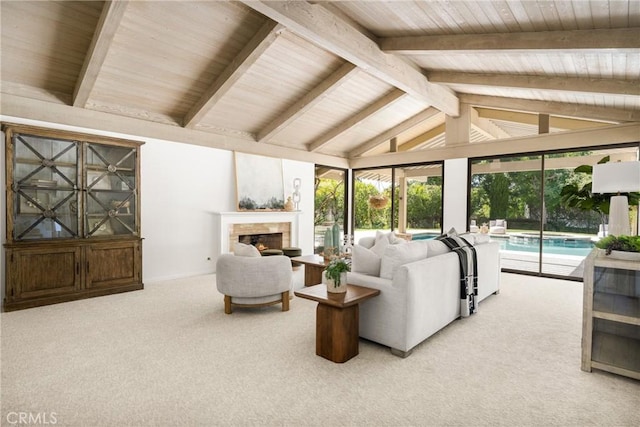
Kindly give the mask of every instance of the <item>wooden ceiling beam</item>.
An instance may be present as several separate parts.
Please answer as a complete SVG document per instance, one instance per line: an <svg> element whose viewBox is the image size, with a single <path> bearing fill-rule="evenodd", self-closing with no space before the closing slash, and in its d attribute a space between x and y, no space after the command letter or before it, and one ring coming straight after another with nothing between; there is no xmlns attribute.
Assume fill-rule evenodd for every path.
<svg viewBox="0 0 640 427"><path fill-rule="evenodd" d="M476 110L479 118L500 120L525 124L535 126L539 126L539 114L504 110L478 107L474 109ZM610 123L601 122L568 118L551 116L549 122L551 128L574 130L610 126Z"/></svg>
<svg viewBox="0 0 640 427"><path fill-rule="evenodd" d="M613 108L593 106L581 104L573 104L550 101L542 101L516 98L498 97L470 94L459 94L460 100L462 102L476 106L482 106L491 108L549 114L559 116L598 120L603 120L617 122L640 122L640 110L625 110Z"/></svg>
<svg viewBox="0 0 640 427"><path fill-rule="evenodd" d="M481 118L476 108L471 107L470 110L470 116L471 126L477 131L489 139L493 139L510 138L511 136L503 129L491 121L487 119Z"/></svg>
<svg viewBox="0 0 640 427"><path fill-rule="evenodd" d="M404 92L398 89L394 89L393 91L385 95L367 107L360 111L329 131L310 143L308 145L308 151L316 151L329 143L335 138L387 107L401 98L407 96Z"/></svg>
<svg viewBox="0 0 640 427"><path fill-rule="evenodd" d="M311 4L305 1L282 1L240 0L247 6L280 23L290 30L318 46L341 57L359 67L364 71L420 100L425 101L449 115L456 117L459 113L459 104L455 93L444 85L437 85L430 82L419 69L399 57L386 54L379 49L378 44L319 4Z"/></svg>
<svg viewBox="0 0 640 427"><path fill-rule="evenodd" d="M627 123L594 129L571 131L498 140L493 140L461 145L406 152L388 153L375 156L367 156L350 159L350 167L354 169L369 168L445 160L449 159L468 158L538 152L547 150L570 149L582 149L586 147L610 145L633 142L637 142L640 131L640 123Z"/></svg>
<svg viewBox="0 0 640 427"><path fill-rule="evenodd" d="M431 118L440 113L440 111L431 107L413 116L399 124L355 148L347 154L349 158L360 156L377 147L426 120Z"/></svg>
<svg viewBox="0 0 640 427"><path fill-rule="evenodd" d="M397 151L403 152L410 151L415 149L426 143L430 140L442 134L446 131L446 125L447 124L443 123L428 131L399 146L399 150Z"/></svg>
<svg viewBox="0 0 640 427"><path fill-rule="evenodd" d="M129 1L107 1L104 5L89 48L74 89L72 106L84 108L87 102L95 84L116 32L123 17Z"/></svg>
<svg viewBox="0 0 640 427"><path fill-rule="evenodd" d="M640 96L640 80L631 80L588 78L575 78L551 76L520 75L508 74L458 73L454 72L435 71L428 74L430 81L445 84L455 84L519 88L537 90L548 90L593 93L599 93Z"/></svg>
<svg viewBox="0 0 640 427"><path fill-rule="evenodd" d="M508 33L441 35L379 38L379 46L383 52L410 55L420 55L437 52L448 51L460 51L464 52L479 51L519 51L528 52L539 50L565 51L570 50L614 50L618 52L622 50L640 50L640 28L620 28L612 29L578 30Z"/></svg>
<svg viewBox="0 0 640 427"><path fill-rule="evenodd" d="M233 86L241 77L260 57L275 41L280 34L285 28L275 22L268 20L258 31L249 42L231 62L202 96L188 112L183 119L183 126L189 128L194 128Z"/></svg>
<svg viewBox="0 0 640 427"><path fill-rule="evenodd" d="M348 62L344 64L330 76L306 94L296 102L275 120L258 133L257 138L258 142L264 142L269 140L276 134L332 93L352 77L359 70L352 64Z"/></svg>

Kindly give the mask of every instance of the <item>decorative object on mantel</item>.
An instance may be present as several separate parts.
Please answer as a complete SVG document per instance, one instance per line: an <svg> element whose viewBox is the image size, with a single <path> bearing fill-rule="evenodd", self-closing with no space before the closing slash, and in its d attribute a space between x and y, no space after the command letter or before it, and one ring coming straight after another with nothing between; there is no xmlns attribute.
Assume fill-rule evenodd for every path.
<svg viewBox="0 0 640 427"><path fill-rule="evenodd" d="M343 293L347 291L347 272L350 271L350 264L346 259L337 257L332 259L327 267L324 271L324 275L323 276L326 281L327 291L333 293Z"/></svg>
<svg viewBox="0 0 640 427"><path fill-rule="evenodd" d="M595 245L598 249L604 250L606 256L617 259L636 261L640 261L640 236L628 236L624 235L620 236L609 235L596 242Z"/></svg>
<svg viewBox="0 0 640 427"><path fill-rule="evenodd" d="M301 200L300 190L301 184L301 179L299 178L294 178L294 179L293 183L294 191L292 195L294 206L294 208L297 212L299 209L299 204Z"/></svg>
<svg viewBox="0 0 640 427"><path fill-rule="evenodd" d="M281 159L236 152L234 152L236 177L238 211L271 211L284 210L284 191L282 161Z"/></svg>
<svg viewBox="0 0 640 427"><path fill-rule="evenodd" d="M287 200L284 205L284 210L287 211L294 211L294 204L290 195L287 199Z"/></svg>

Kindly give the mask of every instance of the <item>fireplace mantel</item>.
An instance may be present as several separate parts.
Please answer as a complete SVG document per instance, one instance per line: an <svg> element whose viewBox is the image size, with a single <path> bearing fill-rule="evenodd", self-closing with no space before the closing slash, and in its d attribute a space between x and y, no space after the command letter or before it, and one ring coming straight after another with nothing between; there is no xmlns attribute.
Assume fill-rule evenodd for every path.
<svg viewBox="0 0 640 427"><path fill-rule="evenodd" d="M230 252L229 248L230 244L229 238L231 234L231 227L235 224L253 224L276 223L290 223L290 246L298 246L299 236L299 216L301 212L297 211L243 211L239 212L214 212L215 222L215 229L218 234L218 244L216 249L217 255Z"/></svg>

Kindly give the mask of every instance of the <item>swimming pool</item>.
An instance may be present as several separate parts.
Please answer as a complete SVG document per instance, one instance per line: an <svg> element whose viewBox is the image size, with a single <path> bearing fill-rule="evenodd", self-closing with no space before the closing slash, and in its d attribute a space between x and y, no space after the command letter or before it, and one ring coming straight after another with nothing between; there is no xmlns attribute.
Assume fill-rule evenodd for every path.
<svg viewBox="0 0 640 427"><path fill-rule="evenodd" d="M543 237L543 254L569 255L574 256L585 257L590 253L594 246L589 236L557 235L545 235ZM500 249L504 251L513 251L535 253L539 251L540 238L539 233L528 233L518 233L502 236L491 235L491 239L500 243ZM439 234L429 233L417 233L413 235L412 240L426 240L435 238Z"/></svg>

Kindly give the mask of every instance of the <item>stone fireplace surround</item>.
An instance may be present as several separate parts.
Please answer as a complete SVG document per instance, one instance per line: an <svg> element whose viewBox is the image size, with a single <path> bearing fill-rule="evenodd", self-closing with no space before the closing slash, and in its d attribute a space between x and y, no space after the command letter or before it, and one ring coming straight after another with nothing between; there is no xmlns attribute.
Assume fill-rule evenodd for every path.
<svg viewBox="0 0 640 427"><path fill-rule="evenodd" d="M278 233L282 233L282 247L294 246L298 246L299 226L299 212L273 211L253 211L249 212L218 212L214 213L216 224L216 231L218 234L217 256L224 253L232 253L234 245L238 240L240 235Z"/></svg>

